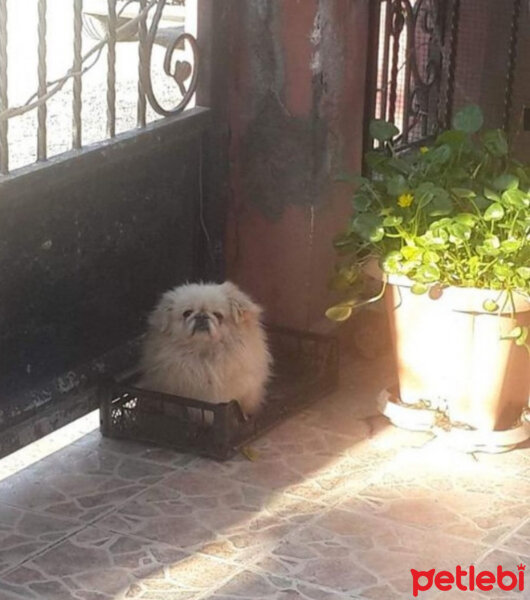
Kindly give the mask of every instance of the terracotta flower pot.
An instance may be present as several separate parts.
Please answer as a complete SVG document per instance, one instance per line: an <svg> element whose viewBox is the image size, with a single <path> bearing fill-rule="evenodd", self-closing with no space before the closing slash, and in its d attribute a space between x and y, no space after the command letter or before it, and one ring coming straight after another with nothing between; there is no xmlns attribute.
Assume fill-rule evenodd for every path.
<svg viewBox="0 0 530 600"><path fill-rule="evenodd" d="M400 398L403 403L416 403L421 400L428 400L447 409L451 421L465 423L481 430L507 429L512 426L528 403L530 388L530 358L526 348L517 346L513 341L500 339L518 326L530 325L530 302L521 295L514 294L515 316L510 315L510 307L502 314L486 312L483 306L484 301L497 298L500 292L471 288L446 287L436 300L426 295L416 295L411 292L412 283L408 278L391 276L385 296L398 372ZM369 269L370 275L377 275L372 264Z"/></svg>

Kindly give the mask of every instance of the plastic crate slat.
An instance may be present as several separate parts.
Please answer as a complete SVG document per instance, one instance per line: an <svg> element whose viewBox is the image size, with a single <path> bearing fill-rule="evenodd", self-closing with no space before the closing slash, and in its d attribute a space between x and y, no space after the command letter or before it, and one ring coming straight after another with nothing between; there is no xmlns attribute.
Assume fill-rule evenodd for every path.
<svg viewBox="0 0 530 600"><path fill-rule="evenodd" d="M229 459L239 449L318 398L336 388L338 379L338 344L335 338L310 332L281 328L268 328L269 338L274 357L282 368L272 380L266 405L255 419L244 420L239 404L235 401L217 404L136 388L130 379L122 383L112 382L102 385L100 393L101 419L101 432L108 437L131 440L171 447L175 449L221 460Z"/></svg>

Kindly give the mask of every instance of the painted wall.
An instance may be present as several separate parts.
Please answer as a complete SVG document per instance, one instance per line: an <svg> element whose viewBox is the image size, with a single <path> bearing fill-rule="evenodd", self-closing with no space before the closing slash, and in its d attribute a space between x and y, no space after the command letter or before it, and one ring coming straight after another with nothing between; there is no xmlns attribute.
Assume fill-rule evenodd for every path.
<svg viewBox="0 0 530 600"><path fill-rule="evenodd" d="M332 243L333 236L345 226L351 211L348 190L333 182L333 176L343 168L359 171L361 162L366 54L368 33L368 0L258 0L232 3L230 59L232 74L226 86L231 138L230 147L232 197L228 217L227 240L227 274L255 296L265 308L270 321L304 328L321 320L330 297L326 285L335 258Z"/></svg>

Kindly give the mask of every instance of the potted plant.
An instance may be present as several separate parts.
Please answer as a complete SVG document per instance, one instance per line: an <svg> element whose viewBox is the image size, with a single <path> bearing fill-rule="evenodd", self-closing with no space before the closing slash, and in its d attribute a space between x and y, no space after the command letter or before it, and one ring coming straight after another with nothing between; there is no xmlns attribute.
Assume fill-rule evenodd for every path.
<svg viewBox="0 0 530 600"><path fill-rule="evenodd" d="M417 407L428 406L443 412L452 422L483 431L508 429L517 422L528 403L530 388L530 362L528 350L530 317L530 168L511 157L506 137L501 130L482 130L484 116L477 106L467 106L455 115L452 129L444 131L429 145L397 154L392 141L400 132L393 124L379 120L371 122L370 133L379 146L365 155L369 176L342 178L355 184L353 199L354 214L346 230L334 240L340 257L333 278L334 287L346 293L346 299L327 310L327 317L339 321L347 319L359 306L384 298L390 322L399 380L399 401ZM362 293L367 276L381 280L379 294L363 300Z"/></svg>

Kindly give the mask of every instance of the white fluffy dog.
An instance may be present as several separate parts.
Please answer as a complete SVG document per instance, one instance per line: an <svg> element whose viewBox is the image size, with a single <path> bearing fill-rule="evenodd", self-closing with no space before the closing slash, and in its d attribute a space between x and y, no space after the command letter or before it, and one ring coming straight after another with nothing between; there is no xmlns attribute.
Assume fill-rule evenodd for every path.
<svg viewBox="0 0 530 600"><path fill-rule="evenodd" d="M263 402L265 386L270 374L271 358L267 346L266 337L260 321L262 309L231 282L220 284L186 284L165 293L148 320L149 327L144 345L141 365L142 377L139 385L144 388L214 403L226 402L234 399L238 401L245 416L253 415Z"/></svg>

